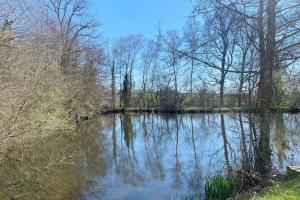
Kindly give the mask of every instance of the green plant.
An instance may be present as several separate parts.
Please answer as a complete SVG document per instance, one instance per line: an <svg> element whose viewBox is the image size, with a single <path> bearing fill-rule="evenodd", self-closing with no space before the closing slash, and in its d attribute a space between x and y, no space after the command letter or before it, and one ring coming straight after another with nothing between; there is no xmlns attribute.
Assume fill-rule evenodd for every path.
<svg viewBox="0 0 300 200"><path fill-rule="evenodd" d="M228 179L224 177L220 176L217 176L207 180L205 184L205 199L210 200L218 199L219 200L227 199L235 193L237 185L237 181L233 179Z"/></svg>
<svg viewBox="0 0 300 200"><path fill-rule="evenodd" d="M296 177L288 180L286 180L281 182L266 189L265 191L258 195L250 199L253 200L299 200L300 198L300 175Z"/></svg>

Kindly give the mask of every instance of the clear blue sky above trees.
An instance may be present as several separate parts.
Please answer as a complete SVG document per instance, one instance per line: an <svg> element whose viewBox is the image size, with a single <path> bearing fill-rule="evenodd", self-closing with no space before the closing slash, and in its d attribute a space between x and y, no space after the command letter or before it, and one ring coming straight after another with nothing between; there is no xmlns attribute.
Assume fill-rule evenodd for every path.
<svg viewBox="0 0 300 200"><path fill-rule="evenodd" d="M157 32L157 28L160 23L163 30L173 30L180 29L184 25L187 18L190 14L193 3L191 0L89 0L90 7L95 17L101 24L99 30L105 38L115 38L132 34L141 34L147 37L151 37Z"/></svg>

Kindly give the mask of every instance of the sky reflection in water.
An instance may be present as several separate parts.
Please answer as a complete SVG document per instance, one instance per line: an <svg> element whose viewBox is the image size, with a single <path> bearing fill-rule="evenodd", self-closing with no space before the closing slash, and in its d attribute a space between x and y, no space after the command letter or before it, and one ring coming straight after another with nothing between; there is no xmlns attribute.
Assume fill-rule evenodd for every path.
<svg viewBox="0 0 300 200"><path fill-rule="evenodd" d="M107 116L109 119L115 121L111 126L103 129L99 133L105 136L105 146L106 158L109 166L105 176L97 180L97 185L94 192L98 190L98 194L94 196L96 200L99 196L105 199L168 199L198 192L202 192L203 184L206 178L215 175L226 174L227 162L235 169L241 167L242 157L242 151L241 130L244 130L247 154L254 166L255 158L253 144L253 127L249 127L249 116L244 114L240 118L239 114L229 115L224 115L224 124L225 130L222 134L220 114L208 115L199 114L187 115L126 115ZM271 120L270 138L272 154L272 167L280 172L284 172L286 165L300 163L299 151L300 147L299 123L297 115L274 115ZM224 152L224 140L226 143L228 156ZM254 128L259 132L255 119L253 119ZM87 192L86 197L93 199ZM242 128L239 120L242 120Z"/></svg>
<svg viewBox="0 0 300 200"><path fill-rule="evenodd" d="M260 123L258 115L238 114L195 114L173 115L127 114L125 115L106 115L94 120L84 122L78 130L77 134L69 135L61 133L26 144L14 146L1 153L0 172L0 199L4 200L13 198L26 199L84 199L125 200L130 199L153 200L179 198L185 195L202 192L205 179L212 176L228 173L229 168L237 169L241 167L245 160L249 160L251 167L259 171L261 167L257 163L270 164L277 172L285 172L286 165L300 164L300 115L278 114L271 116L269 132L262 137L260 133L263 128L269 124L265 121ZM262 155L270 156L270 158L260 159Z"/></svg>

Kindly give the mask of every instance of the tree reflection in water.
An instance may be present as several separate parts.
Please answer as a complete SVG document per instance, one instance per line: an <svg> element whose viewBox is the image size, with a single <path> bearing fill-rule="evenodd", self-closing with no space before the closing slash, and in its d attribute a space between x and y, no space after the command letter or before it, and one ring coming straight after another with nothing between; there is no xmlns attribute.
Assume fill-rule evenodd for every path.
<svg viewBox="0 0 300 200"><path fill-rule="evenodd" d="M22 144L7 146L1 154L0 172L0 199L44 199L50 197L54 199L167 199L176 196L197 193L202 190L205 179L212 176L221 174L230 176L234 170L242 168L246 171L255 171L263 177L269 176L272 170L283 172L287 164L300 164L300 127L299 116L285 114L267 115L245 114L203 114L165 115L148 114L134 115L130 114L101 116L101 118L82 124L77 133L71 134L62 133Z"/></svg>
<svg viewBox="0 0 300 200"><path fill-rule="evenodd" d="M33 141L24 141L22 144L13 142L3 147L1 153L3 157L0 164L0 200L13 199L61 199L80 199L84 196L85 192L95 187L96 180L103 176L106 172L108 166L104 157L102 148L105 141L104 137L97 134L101 126L100 120L95 120L84 124L78 129L78 133L74 134L58 133L53 134L45 138L40 138Z"/></svg>

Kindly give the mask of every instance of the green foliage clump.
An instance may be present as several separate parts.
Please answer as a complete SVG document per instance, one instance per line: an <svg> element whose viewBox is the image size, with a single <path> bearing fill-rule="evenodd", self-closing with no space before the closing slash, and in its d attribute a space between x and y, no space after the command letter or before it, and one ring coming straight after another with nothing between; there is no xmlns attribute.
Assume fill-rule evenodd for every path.
<svg viewBox="0 0 300 200"><path fill-rule="evenodd" d="M220 176L216 176L206 181L205 186L205 198L208 200L215 200L213 199L221 200L226 199L232 196L236 191L237 185L237 181L232 179L228 179L224 177Z"/></svg>

